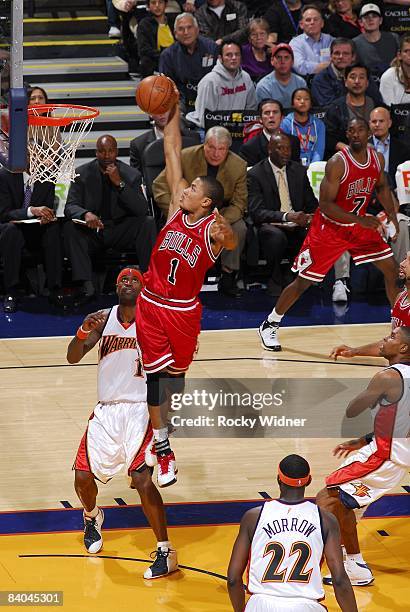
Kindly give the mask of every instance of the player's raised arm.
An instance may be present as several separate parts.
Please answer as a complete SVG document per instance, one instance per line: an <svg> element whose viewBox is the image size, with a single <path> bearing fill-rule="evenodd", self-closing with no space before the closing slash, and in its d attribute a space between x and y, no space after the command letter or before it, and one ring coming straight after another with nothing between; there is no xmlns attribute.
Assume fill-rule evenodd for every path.
<svg viewBox="0 0 410 612"><path fill-rule="evenodd" d="M212 243L212 249L215 256L218 256L222 248L229 250L232 250L236 248L238 241L237 237L230 224L217 210L215 213L215 220L212 224L210 230L210 235Z"/></svg>
<svg viewBox="0 0 410 612"><path fill-rule="evenodd" d="M245 595L242 578L248 562L250 549L253 535L261 510L260 508L253 508L245 513L241 521L239 533L234 544L228 569L228 578L227 582L229 595L234 612L243 612L245 604Z"/></svg>
<svg viewBox="0 0 410 612"><path fill-rule="evenodd" d="M188 186L187 181L183 178L181 156L182 144L182 140L180 128L180 113L179 102L170 114L170 118L164 129L164 141L165 167L166 177L171 193L171 199L168 214L169 219L180 206L180 199L183 189Z"/></svg>
<svg viewBox="0 0 410 612"><path fill-rule="evenodd" d="M103 328L107 320L109 312L108 310L103 310L87 315L67 349L67 361L71 364L78 363L97 343L101 336Z"/></svg>
<svg viewBox="0 0 410 612"><path fill-rule="evenodd" d="M321 184L320 189L319 206L322 212L327 216L333 219L346 223L359 223L366 226L375 229L380 225L380 221L375 217L358 217L357 215L344 211L341 207L336 204L336 198L340 187L340 183L345 169L343 161L337 153L327 162L325 170L325 176Z"/></svg>
<svg viewBox="0 0 410 612"><path fill-rule="evenodd" d="M324 535L326 539L324 549L325 558L332 577L332 582L336 598L342 612L356 612L358 610L352 586L348 577L344 566L341 545L340 530L336 519L331 513L321 508L320 512L323 520Z"/></svg>

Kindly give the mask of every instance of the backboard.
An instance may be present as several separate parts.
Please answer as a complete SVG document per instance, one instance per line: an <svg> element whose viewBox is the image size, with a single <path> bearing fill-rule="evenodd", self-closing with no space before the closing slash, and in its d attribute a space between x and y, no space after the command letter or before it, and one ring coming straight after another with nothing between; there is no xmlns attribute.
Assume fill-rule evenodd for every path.
<svg viewBox="0 0 410 612"><path fill-rule="evenodd" d="M0 0L0 164L13 172L21 172L26 169L27 163L27 95L23 83L23 0Z"/></svg>

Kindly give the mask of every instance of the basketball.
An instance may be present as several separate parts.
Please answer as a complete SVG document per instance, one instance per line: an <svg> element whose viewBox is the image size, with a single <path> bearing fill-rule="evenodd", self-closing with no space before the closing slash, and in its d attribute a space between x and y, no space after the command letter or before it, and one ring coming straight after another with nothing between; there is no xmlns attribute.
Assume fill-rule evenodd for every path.
<svg viewBox="0 0 410 612"><path fill-rule="evenodd" d="M136 92L136 101L138 106L144 111L149 114L162 114L170 110L176 104L178 97L174 82L169 78L164 75L152 75L142 80L138 86Z"/></svg>

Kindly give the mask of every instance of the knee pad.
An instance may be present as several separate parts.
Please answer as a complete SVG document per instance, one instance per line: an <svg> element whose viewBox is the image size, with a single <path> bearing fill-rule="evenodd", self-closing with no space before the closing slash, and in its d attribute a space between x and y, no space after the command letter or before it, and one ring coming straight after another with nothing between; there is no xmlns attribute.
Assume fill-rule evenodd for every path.
<svg viewBox="0 0 410 612"><path fill-rule="evenodd" d="M167 386L167 391L169 395L177 394L181 396L184 392L185 386L185 373L180 374L176 375L168 373Z"/></svg>
<svg viewBox="0 0 410 612"><path fill-rule="evenodd" d="M149 406L159 406L163 404L166 400L166 384L168 376L167 372L157 372L153 373L147 373L147 402Z"/></svg>

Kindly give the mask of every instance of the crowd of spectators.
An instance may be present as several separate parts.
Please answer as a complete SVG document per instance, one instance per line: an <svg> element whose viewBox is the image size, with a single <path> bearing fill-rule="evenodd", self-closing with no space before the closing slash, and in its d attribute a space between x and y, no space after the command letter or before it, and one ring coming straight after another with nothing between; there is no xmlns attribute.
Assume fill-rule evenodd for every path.
<svg viewBox="0 0 410 612"><path fill-rule="evenodd" d="M325 161L347 145L346 126L351 117L363 117L370 125L372 135L369 144L385 155L385 170L393 191L397 167L410 159L409 129L391 134L394 106L410 104L410 33L399 38L395 33L383 30L383 3L348 0L306 3L301 0L254 1L219 0L107 0L110 37L122 37L131 69L143 77L159 71L171 77L178 87L183 118L182 134L192 146L182 150L183 175L189 182L197 175L211 174L221 180L226 194L222 212L239 236L237 250L222 255L219 290L232 298L240 294L237 283L248 242L256 242L268 265L268 292L276 296L289 281L289 269L280 265L286 251L289 261L301 242L317 202L307 177L310 164ZM130 165L118 161L116 140L108 134L96 143L96 160L79 167L79 175L70 188L65 209L64 241L72 272L72 280L79 285L85 300L93 295L91 255L112 248L135 251L141 270L146 269L157 231L169 203L170 192L160 160L156 179L146 186L145 152L162 138L168 114L151 117L152 129L130 142ZM26 189L27 176L11 177L0 171L0 254L4 262L5 310L16 309L22 251L34 241L42 246L50 299L58 304L61 291L61 251L55 245L55 217L51 185ZM223 127L209 127L206 112L252 117L243 130L243 142ZM394 250L398 259L409 247L408 217L402 217L402 235ZM45 91L35 87L30 103L35 104L48 99ZM39 218L39 225L9 222ZM53 262L48 254L51 247L55 255Z"/></svg>

